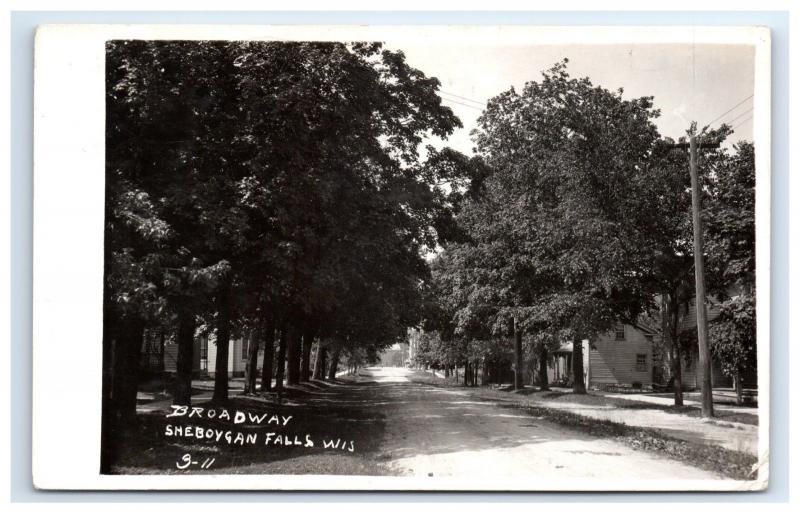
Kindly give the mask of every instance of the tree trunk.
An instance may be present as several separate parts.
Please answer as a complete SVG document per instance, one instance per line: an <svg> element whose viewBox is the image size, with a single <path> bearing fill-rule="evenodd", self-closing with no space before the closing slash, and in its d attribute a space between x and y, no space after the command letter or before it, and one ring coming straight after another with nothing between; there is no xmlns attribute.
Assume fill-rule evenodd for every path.
<svg viewBox="0 0 800 519"><path fill-rule="evenodd" d="M228 374L229 362L228 364L229 350L231 317L230 296L228 287L223 287L218 296L217 305L216 342L217 349L215 363L215 379L213 395L213 400L221 402L228 399L228 385L229 379Z"/></svg>
<svg viewBox="0 0 800 519"><path fill-rule="evenodd" d="M300 371L301 349L302 337L299 329L295 324L290 322L287 328L287 385L297 385L300 381Z"/></svg>
<svg viewBox="0 0 800 519"><path fill-rule="evenodd" d="M315 359L313 373L312 377L316 380L324 380L324 366L327 353L327 349L320 340Z"/></svg>
<svg viewBox="0 0 800 519"><path fill-rule="evenodd" d="M311 358L311 351L313 347L314 337L313 332L310 327L307 327L304 332L302 340L302 353L300 378L301 382L305 382L309 381L311 374L311 368L310 364Z"/></svg>
<svg viewBox="0 0 800 519"><path fill-rule="evenodd" d="M193 371L194 339L196 327L195 316L187 312L180 312L179 317L177 336L178 348L176 363L176 380L173 400L175 405L191 405L191 387Z"/></svg>
<svg viewBox="0 0 800 519"><path fill-rule="evenodd" d="M586 386L584 380L583 360L582 339L576 335L573 339L572 366L573 368L573 393L580 394L586 394Z"/></svg>
<svg viewBox="0 0 800 519"><path fill-rule="evenodd" d="M107 348L108 361L104 355L103 363L107 365L109 372L105 381L108 385L103 395L102 408L100 471L105 474L110 473L113 466L118 460L119 447L125 442L125 435L135 430L139 367L146 323L138 317L133 319L114 322L117 326L104 322L103 348Z"/></svg>
<svg viewBox="0 0 800 519"><path fill-rule="evenodd" d="M160 329L159 334L159 371L162 372L165 370L165 351L166 335L163 325Z"/></svg>
<svg viewBox="0 0 800 519"><path fill-rule="evenodd" d="M135 422L138 385L139 366L146 322L136 316L135 318L123 320L115 344L112 395L113 409L117 424L126 427Z"/></svg>
<svg viewBox="0 0 800 519"><path fill-rule="evenodd" d="M275 332L274 322L271 317L264 327L264 352L262 365L261 382L261 391L269 391L271 390L274 367L275 346L274 348Z"/></svg>
<svg viewBox="0 0 800 519"><path fill-rule="evenodd" d="M473 374L473 382L472 386L477 388L478 384L478 373L479 363L476 359L474 362L473 360L473 366L472 370Z"/></svg>
<svg viewBox="0 0 800 519"><path fill-rule="evenodd" d="M323 371L325 368L325 357L328 353L328 350L323 345L321 339L317 348L317 354L314 358L314 371L311 376L314 380L321 380L325 378Z"/></svg>
<svg viewBox="0 0 800 519"><path fill-rule="evenodd" d="M103 354L102 365L103 371L102 384L101 439L101 451L100 470L101 474L109 474L117 459L119 443L115 437L115 413L113 404L114 352L116 341L116 324L115 313L109 299L110 288L105 285L104 296L103 333Z"/></svg>
<svg viewBox="0 0 800 519"><path fill-rule="evenodd" d="M258 327L250 334L248 357L245 372L245 393L252 394L256 392L256 388L258 372L258 354L260 347L260 333Z"/></svg>
<svg viewBox="0 0 800 519"><path fill-rule="evenodd" d="M522 331L516 319L513 320L515 355L514 389L517 390L524 388L523 370L524 358L523 359L522 336Z"/></svg>
<svg viewBox="0 0 800 519"><path fill-rule="evenodd" d="M287 348L287 339L286 326L281 328L280 333L278 353L276 361L275 387L280 393L284 386L284 379L286 362Z"/></svg>
<svg viewBox="0 0 800 519"><path fill-rule="evenodd" d="M682 388L682 370L680 353L677 341L677 330L679 315L678 316L679 306L677 302L677 298L665 292L662 296L662 321L663 335L670 358L671 377L673 381L674 403L675 406L684 406Z"/></svg>
<svg viewBox="0 0 800 519"><path fill-rule="evenodd" d="M340 357L340 351L338 348L331 356L330 360L330 364L328 368L328 379L333 380L336 378L336 374Z"/></svg>
<svg viewBox="0 0 800 519"><path fill-rule="evenodd" d="M113 221L113 213L116 208L113 202L114 183L107 181L105 185L105 214L104 241L103 304L102 371L101 418L100 474L109 474L118 457L119 442L116 436L116 416L114 399L115 352L119 338L119 319L118 310L114 304L115 289L111 281L111 270L113 254L112 233L109 223Z"/></svg>
<svg viewBox="0 0 800 519"><path fill-rule="evenodd" d="M550 391L549 384L547 368L548 362L548 350L546 346L545 346L540 349L539 368L539 379L540 391Z"/></svg>
<svg viewBox="0 0 800 519"><path fill-rule="evenodd" d="M734 374L733 380L735 389L737 405L741 406L744 402L743 395L743 391L741 371L738 368Z"/></svg>
<svg viewBox="0 0 800 519"><path fill-rule="evenodd" d="M470 380L469 371L469 362L465 360L464 365L464 369L463 386L467 387L469 384L469 378Z"/></svg>

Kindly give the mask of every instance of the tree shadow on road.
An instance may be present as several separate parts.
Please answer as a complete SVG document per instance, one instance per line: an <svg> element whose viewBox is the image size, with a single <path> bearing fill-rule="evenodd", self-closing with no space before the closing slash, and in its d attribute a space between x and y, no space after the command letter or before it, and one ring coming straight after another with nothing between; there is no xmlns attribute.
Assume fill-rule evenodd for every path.
<svg viewBox="0 0 800 519"><path fill-rule="evenodd" d="M232 417L238 411L246 414L292 416L287 425L241 423L202 416L167 418L170 408L167 402L164 410L139 414L137 425L121 435L117 460L110 473L142 474L201 473L330 474L379 475L387 472L376 460L385 424L384 411L380 406L370 405L370 399L361 397L374 382L315 381L284 388L279 402L273 393L233 396L225 403L203 402L195 405L206 409L227 409ZM255 444L230 444L223 438L170 437L166 435L166 425L179 425L187 428L230 432L230 437L236 438L237 433L257 435ZM214 458L211 468L201 469L196 466L180 469L186 454L199 463ZM272 433L270 444L265 444L267 433ZM281 444L275 444L276 436L282 436ZM306 446L308 437L313 443L313 447Z"/></svg>

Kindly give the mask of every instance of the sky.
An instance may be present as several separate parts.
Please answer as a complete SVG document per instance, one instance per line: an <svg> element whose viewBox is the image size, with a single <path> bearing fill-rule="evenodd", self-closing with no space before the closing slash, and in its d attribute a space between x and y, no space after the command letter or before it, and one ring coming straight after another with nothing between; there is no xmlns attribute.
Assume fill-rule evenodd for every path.
<svg viewBox="0 0 800 519"><path fill-rule="evenodd" d="M661 135L676 138L683 136L691 121L696 120L701 127L714 121L714 127L724 122L734 127L735 131L729 141L752 140L752 119L754 79L754 47L746 45L696 44L629 44L492 46L488 45L392 45L387 42L387 46L403 50L410 65L440 80L442 101L452 109L465 125L449 138L445 145L471 155L473 146L470 134L487 100L512 86L519 91L527 81L539 81L542 72L565 57L569 59L568 71L572 77L589 77L593 84L612 90L623 87L625 98L653 96L655 107L662 111L656 122ZM438 148L443 144L437 138L428 141Z"/></svg>

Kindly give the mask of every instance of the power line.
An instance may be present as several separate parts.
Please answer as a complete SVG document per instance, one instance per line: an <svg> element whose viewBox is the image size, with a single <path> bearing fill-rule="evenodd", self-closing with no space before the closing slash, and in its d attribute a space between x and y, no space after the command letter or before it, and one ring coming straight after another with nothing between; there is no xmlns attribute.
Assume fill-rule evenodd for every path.
<svg viewBox="0 0 800 519"><path fill-rule="evenodd" d="M440 90L439 92L447 95L468 101L484 106L486 102L479 101L466 97L456 94Z"/></svg>
<svg viewBox="0 0 800 519"><path fill-rule="evenodd" d="M454 100L448 98L442 97L442 100L451 103L459 104L459 105L477 110L483 110L483 108L471 105Z"/></svg>
<svg viewBox="0 0 800 519"><path fill-rule="evenodd" d="M465 103L464 101L459 100L454 98L450 95L446 95L440 91L439 93L441 98L445 100L451 101L457 103ZM470 101L471 102L466 102L467 105L471 106L475 106L477 108L484 109L485 105L478 103Z"/></svg>
<svg viewBox="0 0 800 519"><path fill-rule="evenodd" d="M751 107L738 115L732 119L731 119L726 123L724 123L731 127L734 123L742 117L753 111L753 107Z"/></svg>
<svg viewBox="0 0 800 519"><path fill-rule="evenodd" d="M744 124L752 120L752 115L746 119L742 121L734 127L733 126L732 130L735 130Z"/></svg>
<svg viewBox="0 0 800 519"><path fill-rule="evenodd" d="M720 115L716 118L705 125L706 127L709 126L731 112L738 107L750 99L754 97L753 93Z"/></svg>

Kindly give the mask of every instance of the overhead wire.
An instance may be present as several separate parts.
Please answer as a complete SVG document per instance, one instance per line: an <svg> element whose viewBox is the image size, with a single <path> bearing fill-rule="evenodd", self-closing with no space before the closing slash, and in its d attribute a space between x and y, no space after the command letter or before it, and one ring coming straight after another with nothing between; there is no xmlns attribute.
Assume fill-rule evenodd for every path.
<svg viewBox="0 0 800 519"><path fill-rule="evenodd" d="M711 121L705 125L707 127L721 119L726 115L730 113L737 108L746 102L754 97L754 94L750 94L749 96L737 103L729 109L721 114Z"/></svg>
<svg viewBox="0 0 800 519"><path fill-rule="evenodd" d="M742 121L732 128L733 132L734 131L741 126L748 122L752 120L753 116L752 115L746 119Z"/></svg>
<svg viewBox="0 0 800 519"><path fill-rule="evenodd" d="M443 101L456 104L477 110L481 110L481 112L484 108L485 107L480 107L468 104L452 99L446 97L442 97L440 96Z"/></svg>
<svg viewBox="0 0 800 519"><path fill-rule="evenodd" d="M733 124L744 116L752 113L753 109L752 107L747 110L746 110L735 117L729 120L725 123L729 126L733 126Z"/></svg>
<svg viewBox="0 0 800 519"><path fill-rule="evenodd" d="M485 102L480 101L463 96L449 92L441 90L439 92L446 95L475 103L484 106Z"/></svg>

